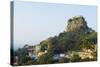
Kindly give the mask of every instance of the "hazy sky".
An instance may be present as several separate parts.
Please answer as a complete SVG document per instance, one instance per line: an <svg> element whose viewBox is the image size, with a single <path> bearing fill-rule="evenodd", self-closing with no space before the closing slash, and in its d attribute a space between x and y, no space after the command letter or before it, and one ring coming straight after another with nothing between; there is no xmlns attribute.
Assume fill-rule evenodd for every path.
<svg viewBox="0 0 100 67"><path fill-rule="evenodd" d="M67 20L72 17L75 16L80 15L84 16L87 22L88 26L97 31L97 7L95 6L90 6L74 5L58 4L44 3L28 2L15 1L14 4L14 46L17 47L22 46L26 44L28 44L32 45L37 44L41 41L49 37L54 36L59 34L59 33L64 31L67 24Z"/></svg>

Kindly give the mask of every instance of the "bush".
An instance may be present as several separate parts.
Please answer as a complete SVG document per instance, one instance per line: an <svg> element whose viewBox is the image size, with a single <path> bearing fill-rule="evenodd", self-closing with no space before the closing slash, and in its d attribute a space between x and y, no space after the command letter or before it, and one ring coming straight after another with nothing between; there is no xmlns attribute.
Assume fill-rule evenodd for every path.
<svg viewBox="0 0 100 67"><path fill-rule="evenodd" d="M82 59L78 56L80 55L74 54L71 59L71 62L80 62L81 60Z"/></svg>
<svg viewBox="0 0 100 67"><path fill-rule="evenodd" d="M69 59L65 58L61 58L60 60L59 58L59 63L65 63L69 62Z"/></svg>

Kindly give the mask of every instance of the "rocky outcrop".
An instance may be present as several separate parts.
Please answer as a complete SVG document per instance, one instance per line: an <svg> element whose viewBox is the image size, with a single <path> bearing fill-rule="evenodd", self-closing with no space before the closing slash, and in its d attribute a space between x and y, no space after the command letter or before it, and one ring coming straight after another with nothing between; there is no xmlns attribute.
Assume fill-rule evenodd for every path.
<svg viewBox="0 0 100 67"><path fill-rule="evenodd" d="M67 23L68 23L66 30L68 32L72 31L72 32L76 31L81 32L88 32L89 28L87 25L87 23L84 17L82 16L75 16L71 18L70 18Z"/></svg>

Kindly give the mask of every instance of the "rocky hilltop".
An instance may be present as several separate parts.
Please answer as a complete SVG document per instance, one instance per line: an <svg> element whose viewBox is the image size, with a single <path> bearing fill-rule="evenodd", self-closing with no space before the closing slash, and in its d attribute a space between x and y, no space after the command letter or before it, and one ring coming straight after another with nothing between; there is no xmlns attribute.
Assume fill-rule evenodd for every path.
<svg viewBox="0 0 100 67"><path fill-rule="evenodd" d="M81 32L85 32L85 33L89 31L90 29L87 25L87 23L84 17L82 16L75 16L71 18L70 18L67 23L68 23L66 29L67 32L75 32L76 31Z"/></svg>

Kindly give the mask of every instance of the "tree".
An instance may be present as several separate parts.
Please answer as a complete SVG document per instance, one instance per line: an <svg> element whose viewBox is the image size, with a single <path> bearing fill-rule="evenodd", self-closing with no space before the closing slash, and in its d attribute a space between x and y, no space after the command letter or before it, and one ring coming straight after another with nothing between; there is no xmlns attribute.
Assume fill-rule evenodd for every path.
<svg viewBox="0 0 100 67"><path fill-rule="evenodd" d="M81 61L81 59L78 54L74 54L71 58L71 62L77 62Z"/></svg>
<svg viewBox="0 0 100 67"><path fill-rule="evenodd" d="M80 38L80 45L81 43L80 47L83 48L94 49L94 47L91 47L96 44L97 44L97 33L96 32L92 32L89 34L85 35L81 35Z"/></svg>
<svg viewBox="0 0 100 67"><path fill-rule="evenodd" d="M43 52L48 49L48 44L46 40L44 41L43 41L39 44L41 45L40 50L41 51Z"/></svg>
<svg viewBox="0 0 100 67"><path fill-rule="evenodd" d="M51 53L47 53L43 55L38 58L37 62L40 64L48 64L53 63L53 61Z"/></svg>
<svg viewBox="0 0 100 67"><path fill-rule="evenodd" d="M28 57L27 58L28 52L26 48L18 48L20 49L16 50L15 55L18 56L18 64L21 65L25 65L29 59L30 60L32 59Z"/></svg>
<svg viewBox="0 0 100 67"><path fill-rule="evenodd" d="M53 57L54 49L53 40L54 39L50 38L48 40L47 39L45 43L44 41L44 45L42 42L41 46L41 50L43 48L45 50L44 48L46 47L47 49L46 48L47 51L48 52L44 54L39 57L37 61L39 64L48 64L53 63Z"/></svg>

